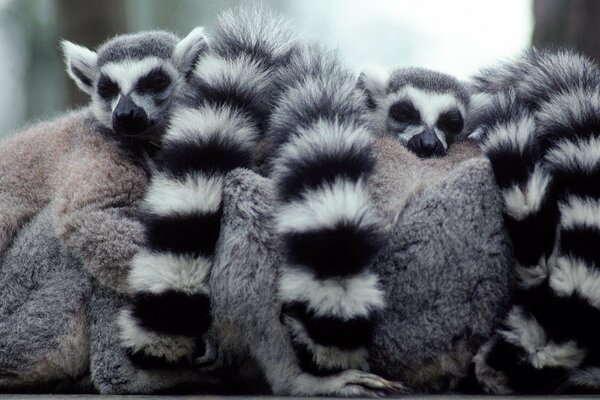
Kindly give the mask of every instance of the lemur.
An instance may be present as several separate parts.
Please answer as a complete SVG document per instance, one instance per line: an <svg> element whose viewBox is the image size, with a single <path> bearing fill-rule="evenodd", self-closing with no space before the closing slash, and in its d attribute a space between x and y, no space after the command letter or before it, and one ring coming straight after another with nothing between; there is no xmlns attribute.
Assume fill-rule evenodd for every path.
<svg viewBox="0 0 600 400"><path fill-rule="evenodd" d="M472 87L476 110L469 124L476 130L491 164L503 197L506 226L514 249L517 287L512 308L492 339L481 348L474 361L474 375L484 390L494 393L521 393L596 392L600 390L600 340L600 279L598 273L600 258L597 244L600 232L600 72L597 66L586 58L566 50L556 52L529 50L516 59L485 69L473 78Z"/></svg>
<svg viewBox="0 0 600 400"><path fill-rule="evenodd" d="M402 68L393 70L390 74L378 68L371 67L364 70L360 75L357 85L367 93L369 106L372 112L371 123L372 130L379 135L390 135L396 138L419 157L423 158L444 156L452 142L461 135L469 105L469 92L467 86L452 76L440 72L419 68Z"/></svg>
<svg viewBox="0 0 600 400"><path fill-rule="evenodd" d="M62 43L68 73L80 89L90 95L91 100L88 106L52 121L40 123L4 141L0 147L0 205L0 252L9 244L14 234L25 221L49 203L57 204L61 232L67 244L103 282L122 290L128 290L124 278L127 273L129 262L139 243L126 243L121 240L123 230L115 229L104 242L93 240L98 235L111 233L106 226L94 227L93 222L127 226L133 230L140 230L140 242L144 239L139 225L130 215L129 203L120 198L121 194L132 201L143 191L145 181L131 175L144 163L143 157L152 147L152 143L163 134L177 88L183 84L195 61L208 47L200 29L196 29L182 40L167 32L148 32L118 36L101 45L96 52L67 41ZM115 215L123 215L123 221L116 221ZM103 245L107 246L105 251L100 251Z"/></svg>
<svg viewBox="0 0 600 400"><path fill-rule="evenodd" d="M286 263L274 276L280 276L279 298L272 301L283 303L281 319L289 331L289 352L278 354L253 353L273 391L280 394L366 395L398 390L399 386L367 372L367 351L376 315L385 305L377 277L367 270L381 243L380 225L371 205L366 184L374 163L367 123L366 97L355 86L353 75L343 67L335 53L297 41L287 29L288 23L257 7L225 12L219 19L209 53L199 59L186 88L183 104L175 113L156 162L157 168L144 201L149 245L135 257L128 282L136 293L132 305L120 315L123 342L137 362L146 368L176 366L210 361L212 347L219 346L205 339L213 321L225 316L211 314L211 291L208 284L221 224L224 174L238 167L253 167L260 145L268 144L267 174L274 180L279 199L275 209L276 233L280 236ZM251 352L259 344L239 343L240 352L249 347ZM266 360L279 359L282 368L268 365ZM226 332L216 332L217 340L232 336Z"/></svg>

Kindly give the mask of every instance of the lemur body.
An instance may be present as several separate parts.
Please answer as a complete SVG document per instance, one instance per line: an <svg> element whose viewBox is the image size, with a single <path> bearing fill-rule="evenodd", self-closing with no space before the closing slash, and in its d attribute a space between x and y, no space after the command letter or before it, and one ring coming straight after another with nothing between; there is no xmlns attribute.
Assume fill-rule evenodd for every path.
<svg viewBox="0 0 600 400"><path fill-rule="evenodd" d="M590 60L568 51L550 52L530 50L515 60L482 71L473 81L474 98L477 103L477 111L470 123L483 139L483 146L490 160L503 197L506 226L512 241L516 261L515 272L518 285L511 310L493 338L480 350L475 360L475 376L486 391L496 393L598 391L600 387L598 355L600 351L600 315L597 271L600 261L596 243L600 230L598 222L600 207L598 188L600 161L600 72Z"/></svg>
<svg viewBox="0 0 600 400"><path fill-rule="evenodd" d="M238 167L252 167L261 142L267 142L270 156L266 166L276 185L278 203L275 209L276 232L286 257L281 271L272 271L273 277L281 276L277 301L284 302L281 319L290 334L279 353L280 346L248 345L267 350L254 356L274 393L303 395L320 394L370 394L398 390L397 385L356 369L367 370L367 351L375 315L384 305L376 276L367 269L379 246L379 225L371 206L365 183L373 166L370 137L366 124L366 103L362 93L356 89L352 74L345 70L334 53L296 41L285 27L286 23L258 9L244 9L222 15L209 53L199 60L185 92L184 105L176 111L157 160L157 169L144 202L149 246L135 257L129 281L136 293L132 306L121 314L122 339L134 359L146 367L184 365L203 353L207 335L212 326L235 326L235 319L211 323L228 315L211 314L211 298L215 298L209 284L221 224L223 179L226 173ZM211 332L217 343L209 344L208 350L231 338L229 331ZM285 365L285 371L275 370L261 361L286 357L277 365ZM257 306L256 313L271 312ZM210 350L199 361L208 361ZM239 343L240 351L249 344ZM239 281L244 288L250 283Z"/></svg>
<svg viewBox="0 0 600 400"><path fill-rule="evenodd" d="M98 286L121 293L129 292L126 280L131 258L138 252L145 240L143 227L135 216L138 204L143 195L148 178L147 155L153 152L153 141L158 139L164 129L175 94L198 55L207 48L200 29L181 41L172 34L156 32L119 36L106 42L95 52L68 42L63 42L67 70L78 86L93 98L88 106L50 121L38 123L0 143L0 257L10 248L15 237L27 223L42 211L53 221L60 245L76 258ZM65 374L70 378L78 375L59 371L64 364L81 366L83 375L89 365L88 343L79 343L76 338L90 338L83 327L83 332L73 332L73 347L83 347L65 352L70 361L43 361L54 365L41 372L16 371L7 365L0 365L0 370L7 371L7 378L0 384L16 386L32 381L38 384ZM18 324L24 335L34 337L44 319L55 316L39 314ZM23 268L30 268L32 277L38 267L25 253L22 260ZM36 364L33 358L38 356L33 350L28 361L30 366ZM17 293L8 291L3 296L15 296L15 302L20 301ZM44 249L31 249L31 254L43 254ZM15 284L3 276L3 285ZM49 244L41 240L32 246Z"/></svg>
<svg viewBox="0 0 600 400"><path fill-rule="evenodd" d="M66 242L73 245L75 253L88 262L88 267L98 269L102 278L111 280L111 284L120 289L126 288L124 279L128 269L129 259L111 259L110 255L96 256L98 249L88 248L96 232L87 224L103 215L110 221L109 214L122 213L124 224L140 231L140 243L121 243L118 229L111 238L119 248L129 246L128 257L134 253L144 238L139 224L131 219L129 205L123 209L117 204L108 204L111 198L124 189L123 195L138 197L143 193L145 176L133 178L128 169L135 171L145 167L143 155L152 149L151 141L162 135L177 87L181 85L197 54L205 50L206 44L199 29L181 42L173 35L162 32L152 32L116 37L100 47L97 53L68 42L63 42L68 73L80 88L92 97L90 106L50 122L41 123L5 141L0 148L1 153L0 200L3 206L0 216L0 251L6 247L17 230L25 221L50 202L55 202L63 224L60 228Z"/></svg>
<svg viewBox="0 0 600 400"><path fill-rule="evenodd" d="M469 93L467 87L455 78L447 74L420 68L400 68L389 73L373 68L364 71L359 78L358 86L367 93L372 114L370 123L373 131L380 135L391 135L420 157L443 156L456 138L462 133L466 116L469 106Z"/></svg>

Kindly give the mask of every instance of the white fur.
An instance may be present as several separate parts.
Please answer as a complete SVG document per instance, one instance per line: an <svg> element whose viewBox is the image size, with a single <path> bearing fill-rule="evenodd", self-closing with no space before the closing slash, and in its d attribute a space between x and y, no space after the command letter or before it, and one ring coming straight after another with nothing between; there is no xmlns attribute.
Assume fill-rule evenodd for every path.
<svg viewBox="0 0 600 400"><path fill-rule="evenodd" d="M600 230L600 200L587 198L582 198L578 196L570 196L567 201L560 204L561 226L562 229L570 229L578 227L585 227L594 228Z"/></svg>
<svg viewBox="0 0 600 400"><path fill-rule="evenodd" d="M307 345L313 355L313 363L323 368L338 369L351 369L355 368L363 370L368 370L368 366L367 359L368 353L365 348L361 348L354 350L344 350L333 347L327 347L319 345L312 340L305 331L301 323L292 318L285 316L285 322L294 338Z"/></svg>
<svg viewBox="0 0 600 400"><path fill-rule="evenodd" d="M377 218L373 211L366 185L362 181L354 182L339 178L332 184L324 184L315 189L305 191L301 199L282 205L276 217L277 231L282 232L300 232L322 228L332 227L342 221L350 221L357 226L371 226L377 224Z"/></svg>
<svg viewBox="0 0 600 400"><path fill-rule="evenodd" d="M480 348L473 360L475 368L475 374L479 383L481 384L483 389L488 393L497 394L504 394L504 395L512 393L512 391L508 386L508 379L503 372L493 369L488 365L487 358L492 347L496 345L498 338L494 337Z"/></svg>
<svg viewBox="0 0 600 400"><path fill-rule="evenodd" d="M106 63L100 68L100 72L105 74L118 84L122 94L129 94L134 88L139 79L147 74L154 69L159 67L165 71L171 78L174 83L177 83L180 77L178 72L171 62L157 57L146 57L140 60L132 59L126 59L119 61Z"/></svg>
<svg viewBox="0 0 600 400"><path fill-rule="evenodd" d="M194 62L197 60L200 53L208 49L207 41L205 37L204 27L196 27L184 38L178 42L173 53L173 59L180 70L185 73L191 70L194 66Z"/></svg>
<svg viewBox="0 0 600 400"><path fill-rule="evenodd" d="M344 279L317 279L312 272L288 267L283 273L279 285L279 291L282 301L290 302L297 301L307 303L317 316L333 316L345 318L360 317L365 317L369 315L375 310L382 309L384 305L383 293L379 287L378 280L374 274L366 272Z"/></svg>
<svg viewBox="0 0 600 400"><path fill-rule="evenodd" d="M166 216L175 213L181 214L202 213L213 213L219 210L221 204L221 200L223 184L223 177L219 175L207 176L200 173L195 173L186 176L184 181L178 179L174 179L164 174L157 173L153 176L144 199L144 206L155 215Z"/></svg>
<svg viewBox="0 0 600 400"><path fill-rule="evenodd" d="M515 184L515 185L502 191L503 200L506 213L517 220L521 220L539 211L541 207L549 186L550 181L550 177L546 171L540 167L536 167L533 173L529 178L524 189Z"/></svg>
<svg viewBox="0 0 600 400"><path fill-rule="evenodd" d="M523 153L525 149L529 148L534 138L536 125L535 120L532 116L528 115L520 119L502 124L497 125L491 128L483 145L484 150L487 152L497 151L501 149L512 149L513 152Z"/></svg>
<svg viewBox="0 0 600 400"><path fill-rule="evenodd" d="M551 288L560 296L567 297L576 294L584 298L594 307L600 308L600 271L595 270L594 266L588 266L584 261L571 258L572 257L558 257L556 265L551 271L549 283Z"/></svg>
<svg viewBox="0 0 600 400"><path fill-rule="evenodd" d="M359 79L363 84L365 89L372 97L377 98L383 97L385 95L385 91L389 83L390 76L389 72L379 66L373 64L369 64L362 69Z"/></svg>
<svg viewBox="0 0 600 400"><path fill-rule="evenodd" d="M176 255L169 253L161 253L142 251L134 256L131 263L131 269L128 278L128 282L131 288L137 291L149 292L158 294L170 289L174 289L190 294L209 293L207 281L212 265L212 260L204 257L194 257L186 255Z"/></svg>
<svg viewBox="0 0 600 400"><path fill-rule="evenodd" d="M95 81L97 74L97 54L94 52L82 46L77 45L64 39L61 43L65 59L66 69L68 74L74 81L80 89L86 93L91 94L94 92L93 82ZM76 69L92 82L92 85L87 85L74 73L73 69Z"/></svg>
<svg viewBox="0 0 600 400"><path fill-rule="evenodd" d="M553 367L575 368L582 362L585 357L585 351L579 348L574 341L567 342L558 344L548 340L547 336L542 326L533 318L526 316L520 306L514 306L511 310L506 321L507 329L499 331L499 334L505 338L508 342L518 346L527 352L529 361L534 368Z"/></svg>
<svg viewBox="0 0 600 400"><path fill-rule="evenodd" d="M596 389L596 390L600 388L600 367L588 367L572 371L568 379L569 384L589 388Z"/></svg>
<svg viewBox="0 0 600 400"><path fill-rule="evenodd" d="M128 309L123 309L118 316L117 322L120 328L120 340L123 347L128 348L135 352L142 351L150 356L161 357L170 362L176 362L185 356L192 353L195 347L194 339L182 336L159 334L146 330L138 325Z"/></svg>
<svg viewBox="0 0 600 400"><path fill-rule="evenodd" d="M570 170L592 172L600 166L600 138L593 137L586 139L580 139L573 141L562 141L554 148L550 150L546 158L549 162L562 170Z"/></svg>
<svg viewBox="0 0 600 400"><path fill-rule="evenodd" d="M173 114L171 121L170 127L165 137L165 141L181 141L202 142L208 140L212 137L219 137L225 140L231 140L243 147L248 148L253 148L258 137L258 133L254 126L245 115L234 109L228 106L213 106L205 105L199 109L183 108L178 108Z"/></svg>
<svg viewBox="0 0 600 400"><path fill-rule="evenodd" d="M290 141L283 146L278 157L287 160L309 160L321 155L332 155L348 153L353 149L369 149L372 141L370 134L365 128L351 125L344 125L338 122L331 122L320 119L308 128L300 128L297 135L294 135ZM289 172L283 166L286 163L277 163L277 166L273 172L274 179L279 180L286 176Z"/></svg>
<svg viewBox="0 0 600 400"><path fill-rule="evenodd" d="M253 93L259 94L266 90L267 86L271 81L269 78L269 71L257 61L252 59L249 55L241 54L235 58L225 58L215 55L210 55L199 60L195 69L195 75L213 86L222 87L222 86L243 88Z"/></svg>
<svg viewBox="0 0 600 400"><path fill-rule="evenodd" d="M517 278L517 283L521 289L530 289L540 285L545 281L548 276L548 268L546 262L544 262L543 256L538 264L534 266L525 266L517 265L515 269L515 274Z"/></svg>

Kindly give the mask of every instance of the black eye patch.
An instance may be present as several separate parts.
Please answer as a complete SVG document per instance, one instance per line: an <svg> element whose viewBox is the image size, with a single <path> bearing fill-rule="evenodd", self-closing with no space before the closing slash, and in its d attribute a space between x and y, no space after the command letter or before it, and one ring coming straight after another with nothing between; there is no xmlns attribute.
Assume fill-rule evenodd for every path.
<svg viewBox="0 0 600 400"><path fill-rule="evenodd" d="M160 68L155 68L137 82L136 90L142 92L160 92L166 89L171 83L171 79L165 71Z"/></svg>
<svg viewBox="0 0 600 400"><path fill-rule="evenodd" d="M113 81L106 75L101 75L101 76L98 82L97 89L99 96L104 99L108 100L116 96L119 92L119 88L118 84Z"/></svg>
<svg viewBox="0 0 600 400"><path fill-rule="evenodd" d="M464 124L463 118L459 110L455 108L445 112L440 115L438 119L437 124L438 128L445 132L453 134L457 134L461 132L463 128Z"/></svg>
<svg viewBox="0 0 600 400"><path fill-rule="evenodd" d="M389 112L389 116L398 122L406 124L419 124L421 121L421 117L419 112L410 101L404 100L396 103L391 106Z"/></svg>

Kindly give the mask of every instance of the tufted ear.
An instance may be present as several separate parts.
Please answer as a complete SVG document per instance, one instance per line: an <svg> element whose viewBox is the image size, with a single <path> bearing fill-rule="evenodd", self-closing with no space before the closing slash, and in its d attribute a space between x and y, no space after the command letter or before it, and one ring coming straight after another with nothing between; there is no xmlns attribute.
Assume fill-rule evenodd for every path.
<svg viewBox="0 0 600 400"><path fill-rule="evenodd" d="M197 27L191 31L188 35L177 44L173 55L175 63L181 72L187 75L192 71L195 64L199 57L208 50L208 42L204 34L204 27Z"/></svg>
<svg viewBox="0 0 600 400"><path fill-rule="evenodd" d="M67 72L81 90L91 95L94 89L93 84L97 74L97 54L85 47L77 45L64 39L61 44L63 50L66 67Z"/></svg>
<svg viewBox="0 0 600 400"><path fill-rule="evenodd" d="M389 73L380 67L372 65L363 69L358 79L357 87L366 93L369 107L374 108L376 105L376 99L385 95L385 91L389 82Z"/></svg>

